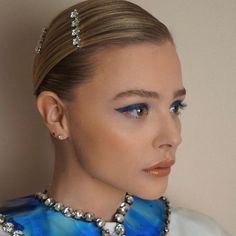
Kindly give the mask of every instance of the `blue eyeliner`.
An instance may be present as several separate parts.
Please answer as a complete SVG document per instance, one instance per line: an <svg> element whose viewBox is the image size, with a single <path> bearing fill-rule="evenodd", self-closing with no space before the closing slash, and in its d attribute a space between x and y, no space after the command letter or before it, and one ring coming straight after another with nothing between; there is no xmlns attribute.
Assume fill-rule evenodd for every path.
<svg viewBox="0 0 236 236"><path fill-rule="evenodd" d="M137 103L139 104L134 104L120 108L116 109L115 110L122 113L133 111L133 110L144 109L148 110L149 108L148 104L144 103ZM178 110L183 110L187 105L185 102L184 104L182 100L178 100L174 102L173 102L171 106L170 105L170 109L173 108L177 109L177 111L173 112L178 115L180 114L180 111Z"/></svg>
<svg viewBox="0 0 236 236"><path fill-rule="evenodd" d="M187 108L187 104L185 102L184 104L182 100L178 100L173 103L172 104L170 107L170 108L174 107L178 107L178 109L182 109L183 110L186 106ZM179 112L178 110L177 115Z"/></svg>
<svg viewBox="0 0 236 236"><path fill-rule="evenodd" d="M122 108L114 109L117 111L122 112L120 113L131 111L137 109L141 109L145 108L148 109L148 105L144 103L141 103L137 104L133 104Z"/></svg>

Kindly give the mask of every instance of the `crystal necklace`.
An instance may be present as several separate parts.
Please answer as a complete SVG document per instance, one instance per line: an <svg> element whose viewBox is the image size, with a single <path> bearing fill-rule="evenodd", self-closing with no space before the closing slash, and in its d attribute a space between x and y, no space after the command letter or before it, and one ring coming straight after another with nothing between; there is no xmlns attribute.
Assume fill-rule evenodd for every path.
<svg viewBox="0 0 236 236"><path fill-rule="evenodd" d="M60 212L67 217L70 217L77 220L83 220L89 222L95 222L97 226L101 229L101 236L112 236L113 234L109 229L105 227L105 226L107 222L103 219L99 217L96 217L94 213L88 212L84 212L81 210L75 210L68 206L65 206L63 203L57 202L52 198L48 196L47 191L46 189L43 193L40 192L35 195L39 200L43 202L45 206L49 207L54 210L58 212ZM125 216L133 202L134 202L134 198L126 192L124 200L120 205L116 211L113 218L115 225L114 231L117 236L124 236L125 230L123 223ZM165 226L160 235L161 236L165 236L169 231L168 226L170 222L169 221L170 210L169 206L169 202L166 197L161 197L160 199L165 202L166 209L165 213L166 217L165 222Z"/></svg>

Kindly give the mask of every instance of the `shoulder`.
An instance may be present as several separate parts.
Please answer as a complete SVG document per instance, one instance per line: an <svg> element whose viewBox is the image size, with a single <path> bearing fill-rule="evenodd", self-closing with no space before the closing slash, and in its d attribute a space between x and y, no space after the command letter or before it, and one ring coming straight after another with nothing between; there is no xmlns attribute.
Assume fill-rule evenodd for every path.
<svg viewBox="0 0 236 236"><path fill-rule="evenodd" d="M207 236L230 236L214 219L204 214L197 211L181 207L172 207L171 210L170 221L169 232L168 236L185 236L189 235L194 236L202 235Z"/></svg>
<svg viewBox="0 0 236 236"><path fill-rule="evenodd" d="M28 195L30 196L18 197L20 198L11 199L6 201L0 202L0 213L3 214L17 214L22 212L23 211L27 211L31 210L39 205L37 200L34 195Z"/></svg>
<svg viewBox="0 0 236 236"><path fill-rule="evenodd" d="M41 208L39 203L33 195L29 195L29 196L22 197L10 200L4 202L0 202L0 236L13 235L23 235L22 232L24 228L25 225L30 224L32 216L34 215L38 216L40 212L40 208Z"/></svg>

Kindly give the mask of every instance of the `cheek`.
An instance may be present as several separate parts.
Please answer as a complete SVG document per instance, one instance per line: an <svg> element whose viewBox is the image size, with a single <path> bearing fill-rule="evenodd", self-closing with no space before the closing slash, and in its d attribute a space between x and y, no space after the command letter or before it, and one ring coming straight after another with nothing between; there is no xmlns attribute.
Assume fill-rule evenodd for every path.
<svg viewBox="0 0 236 236"><path fill-rule="evenodd" d="M94 174L99 172L104 171L108 174L114 174L120 172L126 168L131 168L135 169L140 163L140 159L144 156L144 151L142 145L145 139L144 135L141 135L133 132L129 129L127 130L123 125L118 123L114 121L112 122L107 119L100 120L87 120L84 123L78 122L72 127L76 127L73 131L74 135L75 145L76 152L80 162L86 170Z"/></svg>
<svg viewBox="0 0 236 236"><path fill-rule="evenodd" d="M116 121L110 122L106 119L99 120L99 119L90 120L86 119L82 125L80 118L79 122L73 124L73 137L76 155L83 170L93 178L115 187L142 197L151 198L156 198L162 194L166 187L167 178L162 178L157 181L157 180L146 175L142 170L143 168L147 167L147 162L150 163L150 159L153 160L153 151L150 142L150 138L153 134L153 129L139 125L134 125L128 126L126 121L118 122Z"/></svg>

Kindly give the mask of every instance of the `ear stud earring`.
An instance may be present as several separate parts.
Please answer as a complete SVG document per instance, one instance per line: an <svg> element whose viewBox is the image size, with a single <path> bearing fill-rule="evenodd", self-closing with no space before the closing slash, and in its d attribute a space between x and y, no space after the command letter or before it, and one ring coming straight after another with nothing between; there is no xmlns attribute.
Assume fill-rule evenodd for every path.
<svg viewBox="0 0 236 236"><path fill-rule="evenodd" d="M60 140L64 140L66 138L62 135L58 135L56 136L55 132L50 133L55 137L56 137Z"/></svg>
<svg viewBox="0 0 236 236"><path fill-rule="evenodd" d="M58 135L58 139L60 140L64 140L65 139L63 135Z"/></svg>

